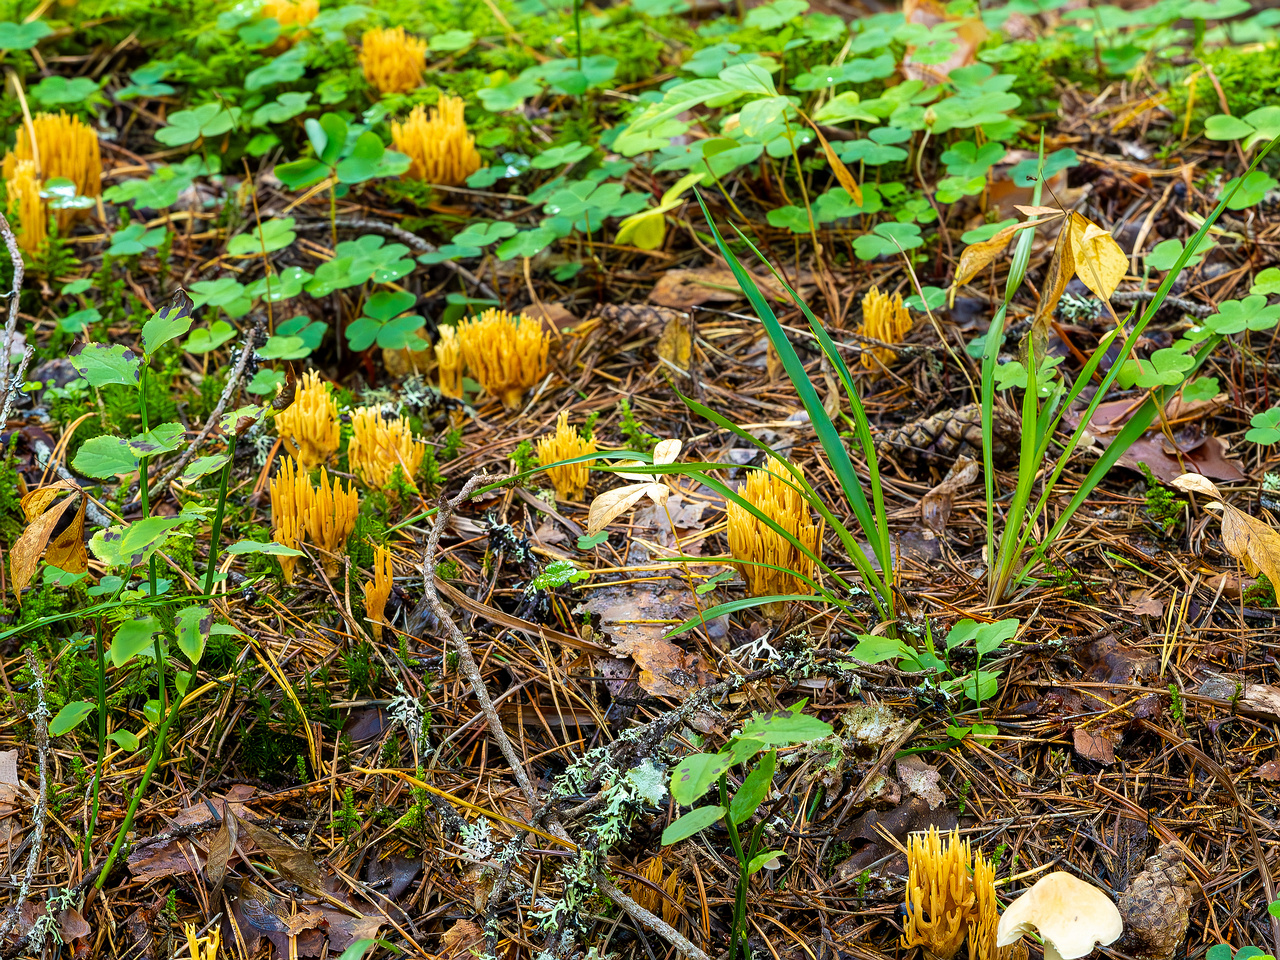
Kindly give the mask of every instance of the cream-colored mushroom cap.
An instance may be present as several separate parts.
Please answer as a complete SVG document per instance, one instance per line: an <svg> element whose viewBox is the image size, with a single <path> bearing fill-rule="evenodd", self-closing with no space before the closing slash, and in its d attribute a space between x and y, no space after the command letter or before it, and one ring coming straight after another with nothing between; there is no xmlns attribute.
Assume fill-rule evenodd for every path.
<svg viewBox="0 0 1280 960"><path fill-rule="evenodd" d="M997 946L1009 946L1034 929L1044 940L1044 960L1076 960L1091 953L1098 942L1108 946L1123 934L1123 921L1117 908L1106 892L1066 872L1054 872L1043 877L1009 906L1000 919L997 932Z"/></svg>

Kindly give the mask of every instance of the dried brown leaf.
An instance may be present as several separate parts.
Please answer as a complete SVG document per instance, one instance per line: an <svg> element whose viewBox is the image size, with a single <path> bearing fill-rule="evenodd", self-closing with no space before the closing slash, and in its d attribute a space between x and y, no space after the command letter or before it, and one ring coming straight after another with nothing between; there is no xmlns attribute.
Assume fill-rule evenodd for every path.
<svg viewBox="0 0 1280 960"><path fill-rule="evenodd" d="M657 349L658 356L679 371L688 373L692 354L692 336L689 327L690 321L678 314L668 320L659 338Z"/></svg>
<svg viewBox="0 0 1280 960"><path fill-rule="evenodd" d="M226 877L228 863L236 845L238 830L238 820L227 807L218 830L210 842L208 850L208 858L205 870L210 889L209 903L215 903Z"/></svg>
<svg viewBox="0 0 1280 960"><path fill-rule="evenodd" d="M1076 754L1104 765L1112 764L1115 760L1114 746L1108 738L1092 733L1081 728L1076 728L1073 732L1073 742Z"/></svg>
<svg viewBox="0 0 1280 960"><path fill-rule="evenodd" d="M1129 262L1127 257L1109 233L1080 214L1072 212L1070 216L1068 230L1063 232L1069 236L1076 275L1095 295L1104 301L1108 301L1128 271Z"/></svg>
<svg viewBox="0 0 1280 960"><path fill-rule="evenodd" d="M328 897L328 892L324 889L318 865L309 851L296 847L272 832L257 826L247 820L243 820L240 825L259 848L269 857L276 868L285 879L306 891Z"/></svg>
<svg viewBox="0 0 1280 960"><path fill-rule="evenodd" d="M844 163L836 154L816 123L802 112L801 115L813 130L819 141L827 160L841 187L845 189L855 204L861 206L863 202L863 196L860 187L852 173Z"/></svg>
<svg viewBox="0 0 1280 960"><path fill-rule="evenodd" d="M976 461L971 458L960 456L947 477L923 496L920 502L921 518L924 524L938 536L943 536L952 510L954 494L975 482L979 475L980 469Z"/></svg>
<svg viewBox="0 0 1280 960"><path fill-rule="evenodd" d="M50 541L46 553L46 561L51 565L69 573L85 573L88 568L88 558L85 544L84 529L87 501L87 497L80 495L77 513L70 525Z"/></svg>
<svg viewBox="0 0 1280 960"><path fill-rule="evenodd" d="M38 566L40 559L59 520L74 501L75 497L70 497L39 515L27 525L21 536L14 543L10 553L10 574L14 589L20 597L21 591L28 585ZM47 508L50 500L41 497L40 501ZM33 497L45 491L32 491L27 497Z"/></svg>

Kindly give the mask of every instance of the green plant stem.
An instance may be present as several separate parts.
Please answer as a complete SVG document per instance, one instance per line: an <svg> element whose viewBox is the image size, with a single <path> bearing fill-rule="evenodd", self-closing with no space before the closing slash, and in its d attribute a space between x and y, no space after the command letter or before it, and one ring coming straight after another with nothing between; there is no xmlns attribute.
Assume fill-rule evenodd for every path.
<svg viewBox="0 0 1280 960"><path fill-rule="evenodd" d="M230 473L233 465L237 440L236 434L232 430L228 446L228 459L223 469L220 484L219 494L212 526L207 569L202 592L207 596L211 595L222 528L225 512Z"/></svg>
<svg viewBox="0 0 1280 960"><path fill-rule="evenodd" d="M148 487L149 457L139 457L139 480L143 520L150 518L149 485ZM156 632L154 642L154 655L156 664L159 699L163 709L166 698L164 670L164 660L162 653L161 632ZM143 434L149 432L149 427L145 388L149 357L145 357L139 370L139 406ZM158 580L156 559L153 551L148 561L149 583L149 596L156 597Z"/></svg>
<svg viewBox="0 0 1280 960"><path fill-rule="evenodd" d="M130 830L140 802L146 791L151 777L158 766L163 753L168 731L179 710L183 697L179 695L172 700L156 735L156 741L141 780L132 797L124 818L119 828L117 837L95 882L95 888L101 889L122 846L124 841Z"/></svg>
<svg viewBox="0 0 1280 960"><path fill-rule="evenodd" d="M580 22L581 0L573 0L573 17L576 41L577 67L579 74L583 69L582 38Z"/></svg>
<svg viewBox="0 0 1280 960"><path fill-rule="evenodd" d="M723 821L728 831L734 852L740 863L740 871L735 898L735 903L728 960L735 960L745 915L746 890L749 879L748 871L749 859L745 856L738 830L729 813L730 805L727 788L727 774L721 774L719 781L719 789L721 804L726 812Z"/></svg>
<svg viewBox="0 0 1280 960"><path fill-rule="evenodd" d="M99 618L95 643L97 663L97 719L98 723L97 740L98 750L93 781L91 808L91 813L87 826L83 849L83 863L87 870L90 860L91 846L99 808L99 792L106 755L106 673L104 632L106 628L106 620L104 616Z"/></svg>

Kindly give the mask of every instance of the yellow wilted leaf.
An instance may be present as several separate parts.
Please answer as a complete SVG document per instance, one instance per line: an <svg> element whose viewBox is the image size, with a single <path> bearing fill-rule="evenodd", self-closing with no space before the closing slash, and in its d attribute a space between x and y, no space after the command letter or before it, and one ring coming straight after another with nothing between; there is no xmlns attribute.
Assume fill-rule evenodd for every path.
<svg viewBox="0 0 1280 960"><path fill-rule="evenodd" d="M34 574L40 559L59 520L74 501L75 497L69 497L49 510L53 498L60 492L77 488L67 481L59 481L53 485L32 491L23 497L21 504L29 523L10 551L10 573L15 592L20 596ZM80 526L82 531L83 511Z"/></svg>
<svg viewBox="0 0 1280 960"><path fill-rule="evenodd" d="M1109 233L1080 214L1073 212L1070 216L1068 227L1076 275L1095 295L1104 301L1109 301L1128 269L1128 259L1114 239Z"/></svg>
<svg viewBox="0 0 1280 960"><path fill-rule="evenodd" d="M1256 576L1259 571L1264 572L1272 583L1280 583L1280 533L1270 527L1266 522L1224 502L1221 493L1213 483L1199 474L1185 474L1174 479L1171 484L1180 489L1201 493L1214 498L1217 502L1207 505L1222 510L1222 540L1224 548L1243 564L1250 576Z"/></svg>
<svg viewBox="0 0 1280 960"><path fill-rule="evenodd" d="M1046 221L1034 219L1004 227L989 239L972 243L962 251L955 278L951 290L951 296L953 300L957 288L968 283L979 272L991 263L1001 252L1015 234L1023 229L1032 228Z"/></svg>
<svg viewBox="0 0 1280 960"><path fill-rule="evenodd" d="M88 559L85 544L84 529L87 501L87 497L81 495L78 510L70 525L50 541L46 554L46 561L51 565L69 573L84 573L87 569Z"/></svg>
<svg viewBox="0 0 1280 960"><path fill-rule="evenodd" d="M589 506L587 530L589 536L593 536L646 496L659 506L665 505L671 490L665 483L652 479L656 475L640 474L631 474L619 471L617 475L638 482L602 493L595 498ZM656 465L675 463L683 443L677 439L667 439L658 443L654 450L652 462ZM620 461L617 466L638 466L645 465L638 461Z"/></svg>
<svg viewBox="0 0 1280 960"><path fill-rule="evenodd" d="M640 249L649 250L658 248L664 240L666 229L665 214L681 206L683 194L691 187L703 180L705 175L701 173L692 173L681 178L664 194L658 206L627 217L621 221L614 241L619 245L631 243Z"/></svg>
<svg viewBox="0 0 1280 960"><path fill-rule="evenodd" d="M818 139L829 164L839 183L847 192L855 204L861 206L863 202L863 196L859 185L851 172L841 159L837 156L827 140L815 122L802 112L800 115L808 122Z"/></svg>

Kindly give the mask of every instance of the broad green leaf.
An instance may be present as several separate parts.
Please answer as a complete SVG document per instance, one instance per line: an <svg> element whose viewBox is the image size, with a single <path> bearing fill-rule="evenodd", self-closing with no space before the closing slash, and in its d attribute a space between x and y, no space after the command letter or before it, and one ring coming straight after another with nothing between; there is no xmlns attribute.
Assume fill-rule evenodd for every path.
<svg viewBox="0 0 1280 960"><path fill-rule="evenodd" d="M277 556L303 556L302 551L274 542L263 542L248 540L241 540L226 547L225 552L231 555L258 554Z"/></svg>
<svg viewBox="0 0 1280 960"><path fill-rule="evenodd" d="M224 320L216 320L207 328L201 327L191 331L184 346L186 352L198 355L211 352L235 337L237 332L231 324Z"/></svg>
<svg viewBox="0 0 1280 960"><path fill-rule="evenodd" d="M780 859L787 855L783 852L779 851L767 851L757 855L751 860L748 866L748 875L753 875L771 863Z"/></svg>
<svg viewBox="0 0 1280 960"><path fill-rule="evenodd" d="M113 663L117 669L122 668L140 654L153 651L153 637L159 629L159 624L155 617L147 616L122 623L117 629L109 651Z"/></svg>
<svg viewBox="0 0 1280 960"><path fill-rule="evenodd" d="M209 633L214 621L213 614L205 607L193 605L184 608L178 612L175 618L175 627L178 647L193 665L199 665Z"/></svg>
<svg viewBox="0 0 1280 960"><path fill-rule="evenodd" d="M776 746L786 746L831 736L834 731L830 724L802 713L807 697L790 707L754 717L744 725L741 736L745 738L755 738Z"/></svg>
<svg viewBox="0 0 1280 960"><path fill-rule="evenodd" d="M192 516L181 514L176 517L153 517L124 524L118 524L98 531L90 540L89 547L95 556L111 567L136 567L145 562L163 543L173 529L191 520Z"/></svg>
<svg viewBox="0 0 1280 960"><path fill-rule="evenodd" d="M776 768L776 750L770 750L749 773L730 802L729 813L730 820L735 824L741 824L749 818L766 798L772 786L774 773Z"/></svg>
<svg viewBox="0 0 1280 960"><path fill-rule="evenodd" d="M903 641L893 638L875 635L860 635L858 644L849 654L852 658L867 664L875 664L903 657L909 655L912 651Z"/></svg>
<svg viewBox="0 0 1280 960"><path fill-rule="evenodd" d="M69 732L87 717L91 713L96 710L96 704L84 701L74 701L66 703L49 723L49 734L56 736L60 736Z"/></svg>
<svg viewBox="0 0 1280 960"><path fill-rule="evenodd" d="M35 46L39 41L53 33L53 29L42 20L37 19L29 23L0 22L0 49L7 50L25 50Z"/></svg>
<svg viewBox="0 0 1280 960"><path fill-rule="evenodd" d="M198 457L191 461L183 471L181 475L183 480L192 481L221 469L228 460L227 454L217 454L217 455Z"/></svg>
<svg viewBox="0 0 1280 960"><path fill-rule="evenodd" d="M185 429L181 423L164 423L145 433L138 434L128 441L128 447L131 453L138 458L155 456L174 451L182 445Z"/></svg>
<svg viewBox="0 0 1280 960"><path fill-rule="evenodd" d="M107 739L116 743L123 749L130 752L137 751L140 743L139 738L133 733L126 730L120 729L107 734Z"/></svg>
<svg viewBox="0 0 1280 960"><path fill-rule="evenodd" d="M107 435L86 439L72 460L72 467L79 472L98 479L109 479L121 474L130 473L138 469L138 460L125 439Z"/></svg>
<svg viewBox="0 0 1280 960"><path fill-rule="evenodd" d="M295 222L293 217L269 219L258 228L232 238L227 247L228 254L232 256L261 256L264 250L268 254L284 248L293 243L297 235L293 229Z"/></svg>
<svg viewBox="0 0 1280 960"><path fill-rule="evenodd" d="M664 846L680 842L723 819L726 811L723 806L705 806L693 809L667 827L663 832L661 842Z"/></svg>
<svg viewBox="0 0 1280 960"><path fill-rule="evenodd" d="M73 350L68 358L77 371L95 388L111 384L120 384L137 387L140 379L140 360L132 351L119 344L88 343Z"/></svg>
<svg viewBox="0 0 1280 960"><path fill-rule="evenodd" d="M178 290L168 304L159 309L143 326L141 333L144 345L148 355L152 354L165 343L185 334L191 328L193 303L184 291Z"/></svg>
<svg viewBox="0 0 1280 960"><path fill-rule="evenodd" d="M690 755L682 760L673 767L670 788L673 799L681 805L690 805L701 797L720 776L732 766L730 759L721 754L703 754Z"/></svg>

